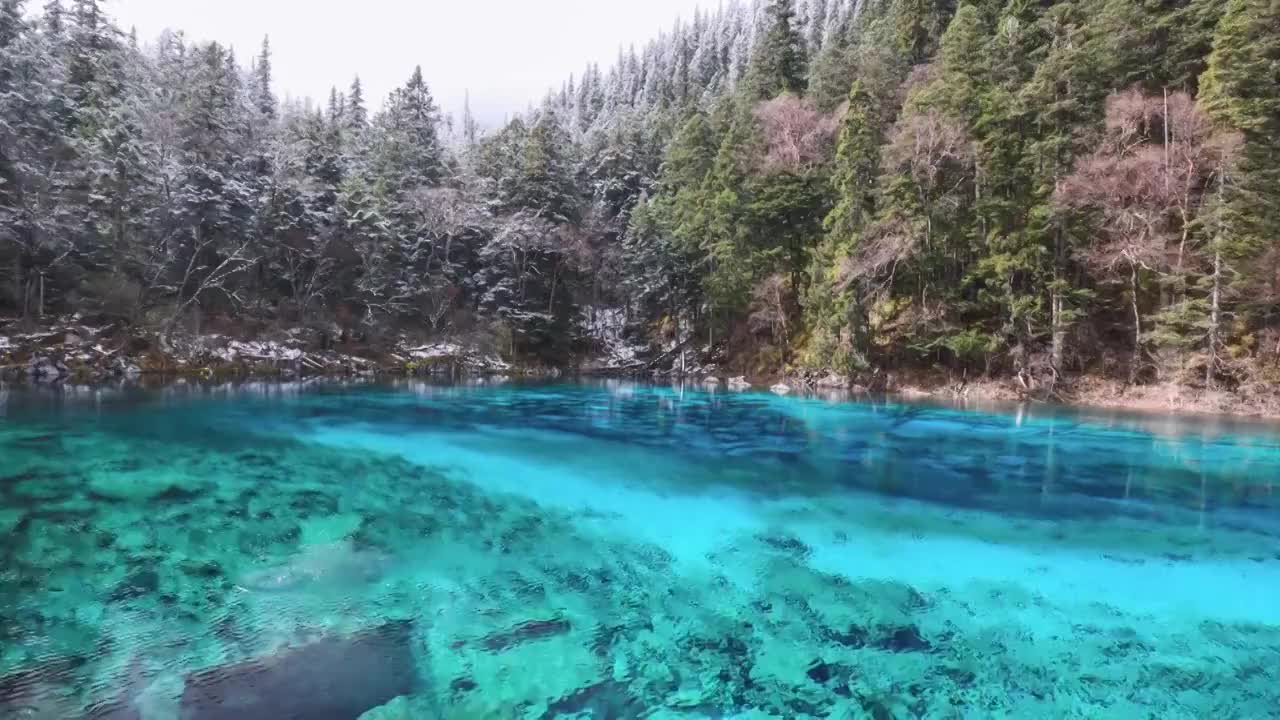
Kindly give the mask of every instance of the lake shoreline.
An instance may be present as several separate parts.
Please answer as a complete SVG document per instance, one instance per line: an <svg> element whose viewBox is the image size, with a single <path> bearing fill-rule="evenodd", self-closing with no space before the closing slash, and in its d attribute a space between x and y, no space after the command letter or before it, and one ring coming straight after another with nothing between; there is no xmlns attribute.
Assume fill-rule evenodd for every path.
<svg viewBox="0 0 1280 720"><path fill-rule="evenodd" d="M1050 391L1022 386L1015 377L961 378L940 370L894 371L856 379L831 373L776 373L733 377L713 365L656 371L640 362L617 367L604 358L588 358L568 366L525 365L508 362L493 351L450 340L422 343L402 337L378 347L297 327L259 335L270 339L250 339L239 334L174 335L168 338L134 328L111 325L95 327L75 315L17 333L13 322L0 333L0 383L91 386L123 381L167 383L180 380L227 381L424 378L444 381L483 377L541 379L565 377L633 379L650 382L674 382L733 391L760 390L808 395L834 400L880 397L959 403L1017 404L1200 415L1216 415L1269 420L1280 419L1280 388L1269 384L1235 391L1211 390L1168 382L1135 386L1100 374L1070 375Z"/></svg>
<svg viewBox="0 0 1280 720"><path fill-rule="evenodd" d="M887 394L912 400L943 400L949 402L969 402L1043 406L1082 409L1100 409L1164 414L1225 416L1248 419L1273 420L1280 419L1280 403L1273 392L1249 397L1223 390L1209 390L1171 383L1132 385L1099 375L1083 375L1070 378L1068 384L1050 398L1023 391L1012 378L989 378L961 384L936 380L932 382L915 380L901 384Z"/></svg>

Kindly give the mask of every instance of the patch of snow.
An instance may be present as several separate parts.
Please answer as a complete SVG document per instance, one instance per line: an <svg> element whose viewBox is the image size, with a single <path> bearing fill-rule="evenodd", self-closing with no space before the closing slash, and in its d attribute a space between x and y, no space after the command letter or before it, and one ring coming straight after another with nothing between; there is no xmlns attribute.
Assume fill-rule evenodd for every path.
<svg viewBox="0 0 1280 720"><path fill-rule="evenodd" d="M429 360L452 359L459 361L466 368L473 371L498 372L510 369L510 364L495 355L487 354L472 346L463 345L455 342L437 342L430 344L401 350L400 352L415 360Z"/></svg>
<svg viewBox="0 0 1280 720"><path fill-rule="evenodd" d="M296 348L288 348L274 341L262 342L249 342L231 341L223 348L213 350L213 355L225 361L231 362L239 358L254 360L289 361L297 361L303 357L303 351Z"/></svg>
<svg viewBox="0 0 1280 720"><path fill-rule="evenodd" d="M405 352L411 357L418 360L424 360L454 357L461 357L464 353L463 349L460 345L450 342L441 342L408 349Z"/></svg>
<svg viewBox="0 0 1280 720"><path fill-rule="evenodd" d="M84 325L78 326L78 329L82 330L89 338L93 338L114 327L110 324L94 328L96 327Z"/></svg>
<svg viewBox="0 0 1280 720"><path fill-rule="evenodd" d="M51 331L49 332L41 332L17 335L14 338L21 341L43 341L54 337L60 334L58 331Z"/></svg>
<svg viewBox="0 0 1280 720"><path fill-rule="evenodd" d="M648 350L646 344L629 342L626 336L626 312L621 308L611 308L584 308L582 322L590 336L601 344L600 366L607 369L619 369L634 368L641 364L640 355Z"/></svg>

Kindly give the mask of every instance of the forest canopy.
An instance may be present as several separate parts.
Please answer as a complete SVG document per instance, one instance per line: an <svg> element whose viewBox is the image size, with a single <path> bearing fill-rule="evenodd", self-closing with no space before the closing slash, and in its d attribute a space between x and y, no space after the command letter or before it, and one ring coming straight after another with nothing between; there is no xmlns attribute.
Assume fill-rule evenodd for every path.
<svg viewBox="0 0 1280 720"><path fill-rule="evenodd" d="M1048 387L1075 373L1234 388L1280 376L1280 4L1270 0L761 0L696 12L641 48L625 48L611 67L589 66L506 125L483 132L468 112L446 117L429 91L430 68L408 69L404 84L381 102L364 97L359 78L341 79L325 101L281 103L273 86L269 42L251 58L171 32L146 43L115 25L97 0L51 0L38 9L21 0L0 1L0 310L30 320L65 310L97 313L163 333L198 331L201 323L333 325L371 339L408 331L425 338L482 337L511 357L568 366L595 352L604 333L622 334L658 360L683 347L743 372L832 371L848 375L911 367L1007 376Z"/></svg>

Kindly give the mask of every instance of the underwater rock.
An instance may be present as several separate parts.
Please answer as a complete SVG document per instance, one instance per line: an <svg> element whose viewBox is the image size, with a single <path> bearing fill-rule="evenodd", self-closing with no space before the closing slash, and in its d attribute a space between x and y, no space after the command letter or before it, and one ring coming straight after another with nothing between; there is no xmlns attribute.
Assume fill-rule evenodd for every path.
<svg viewBox="0 0 1280 720"><path fill-rule="evenodd" d="M0 535L5 535L14 532L22 523L26 517L26 513L22 510L11 508L0 508Z"/></svg>
<svg viewBox="0 0 1280 720"><path fill-rule="evenodd" d="M158 592L159 585L159 575L153 570L142 570L129 575L114 588L107 599L112 602L140 597Z"/></svg>
<svg viewBox="0 0 1280 720"><path fill-rule="evenodd" d="M199 561L185 560L179 563L179 569L186 575L205 580L210 580L220 578L225 575L224 571L221 565L215 561Z"/></svg>
<svg viewBox="0 0 1280 720"><path fill-rule="evenodd" d="M95 703L85 712L83 720L144 720L144 715L138 703L148 684L141 657L135 656L130 663L123 679L123 686L115 698L104 702Z"/></svg>
<svg viewBox="0 0 1280 720"><path fill-rule="evenodd" d="M557 618L548 620L535 620L522 623L510 629L489 634L481 639L481 645L487 650L494 652L502 651L523 643L541 639L569 632L572 627L567 619Z"/></svg>
<svg viewBox="0 0 1280 720"><path fill-rule="evenodd" d="M806 674L810 679L819 684L823 684L830 681L836 674L836 670L837 666L827 663L821 660L815 660L806 671Z"/></svg>
<svg viewBox="0 0 1280 720"><path fill-rule="evenodd" d="M336 514L339 508L338 498L328 493L310 489L294 492L289 506L299 512L303 518L313 515L321 515L328 516Z"/></svg>
<svg viewBox="0 0 1280 720"><path fill-rule="evenodd" d="M889 628L876 645L881 649L896 652L928 652L932 650L932 646L921 634L918 627L911 625Z"/></svg>
<svg viewBox="0 0 1280 720"><path fill-rule="evenodd" d="M629 720L644 717L646 708L640 700L630 693L629 686L625 683L613 680L608 680L588 686L550 703L541 718L548 720L566 715L621 720Z"/></svg>
<svg viewBox="0 0 1280 720"><path fill-rule="evenodd" d="M90 497L95 499L119 502L138 501L151 501L163 498L176 496L184 493L180 488L184 478L163 470L153 469L136 472L115 472L108 470L95 471L87 483Z"/></svg>
<svg viewBox="0 0 1280 720"><path fill-rule="evenodd" d="M791 394L792 390L791 387L783 383L779 383L770 388L774 394L783 395Z"/></svg>
<svg viewBox="0 0 1280 720"><path fill-rule="evenodd" d="M453 679L450 683L450 690L456 693L462 693L469 692L476 689L478 685L474 679L468 676L460 676Z"/></svg>
<svg viewBox="0 0 1280 720"><path fill-rule="evenodd" d="M371 583L381 578L390 563L388 557L380 553L356 549L350 541L305 547L297 556L284 564L246 574L239 583L247 589L268 592L277 592L347 586Z"/></svg>
<svg viewBox="0 0 1280 720"><path fill-rule="evenodd" d="M855 649L869 647L896 653L913 652L931 652L933 648L932 644L924 638L917 626L909 625L878 627L872 630L854 625L845 632L829 632L828 637L838 644Z"/></svg>
<svg viewBox="0 0 1280 720"><path fill-rule="evenodd" d="M388 703L369 710L361 715L358 720L415 720L423 715L418 714L418 709L414 707L409 698L401 695Z"/></svg>
<svg viewBox="0 0 1280 720"><path fill-rule="evenodd" d="M63 720L74 715L72 700L59 691L72 685L72 672L84 663L83 657L60 657L46 660L35 665L0 677L0 717L36 720Z"/></svg>
<svg viewBox="0 0 1280 720"><path fill-rule="evenodd" d="M394 621L373 629L326 638L297 647L283 649L270 655L189 673L180 704L179 720L355 720L368 711L414 692L418 679L411 647L412 621Z"/></svg>
<svg viewBox="0 0 1280 720"><path fill-rule="evenodd" d="M810 546L793 536L784 533L771 535L761 534L757 536L760 541L772 548L792 555L802 559L808 557L812 552Z"/></svg>
<svg viewBox="0 0 1280 720"><path fill-rule="evenodd" d="M735 390L749 390L752 386L746 379L744 375L731 378L728 382L728 388Z"/></svg>

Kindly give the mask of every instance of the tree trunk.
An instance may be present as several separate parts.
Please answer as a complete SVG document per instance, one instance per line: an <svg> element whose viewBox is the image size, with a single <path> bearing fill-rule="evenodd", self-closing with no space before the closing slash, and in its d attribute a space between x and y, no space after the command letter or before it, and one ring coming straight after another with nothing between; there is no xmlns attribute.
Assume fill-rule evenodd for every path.
<svg viewBox="0 0 1280 720"><path fill-rule="evenodd" d="M560 263L558 261L553 267L552 277L549 292L549 297L547 313L551 316L554 312L554 300L556 292L560 267Z"/></svg>
<svg viewBox="0 0 1280 720"><path fill-rule="evenodd" d="M1136 264L1131 264L1131 276L1132 310L1134 318L1134 346L1128 383L1132 384L1136 382L1141 360L1141 341L1142 327L1138 293L1138 276Z"/></svg>
<svg viewBox="0 0 1280 720"><path fill-rule="evenodd" d="M12 283L12 297L15 306L24 306L25 294L25 282L24 271L21 252L15 254L14 258ZM24 320L25 318L25 308L24 310Z"/></svg>
<svg viewBox="0 0 1280 720"><path fill-rule="evenodd" d="M1063 317L1063 302L1061 290L1056 284L1051 292L1051 366L1056 376L1061 372L1065 350L1066 326Z"/></svg>
<svg viewBox="0 0 1280 720"><path fill-rule="evenodd" d="M1206 388L1212 388L1218 361L1217 349L1219 340L1220 308L1221 252L1215 248L1208 333L1208 356L1205 381Z"/></svg>

